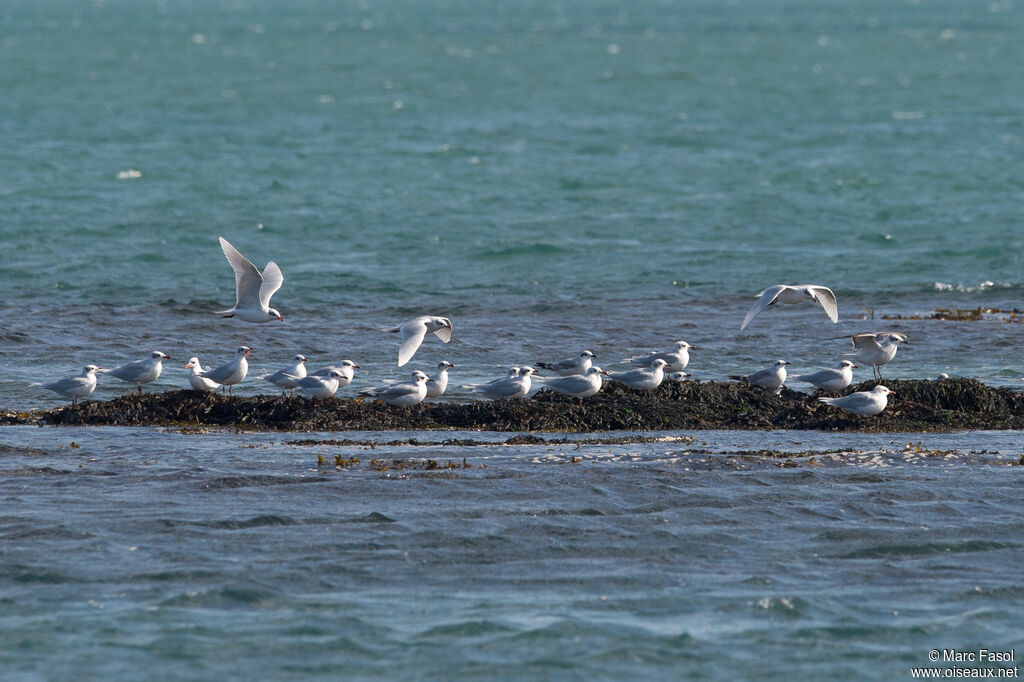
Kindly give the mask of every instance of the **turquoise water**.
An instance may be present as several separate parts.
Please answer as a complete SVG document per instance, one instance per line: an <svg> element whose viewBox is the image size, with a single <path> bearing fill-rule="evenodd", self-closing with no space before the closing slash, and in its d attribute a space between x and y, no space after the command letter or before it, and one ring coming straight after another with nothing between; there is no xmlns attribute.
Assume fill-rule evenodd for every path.
<svg viewBox="0 0 1024 682"><path fill-rule="evenodd" d="M298 351L320 366L352 357L364 368L348 391L406 375L393 366L398 343L378 330L422 313L448 315L456 326L451 346L428 339L413 364L457 363L452 385L501 376L508 365L560 359L591 347L607 370L629 355L685 339L699 347L688 370L703 380L752 371L784 357L798 373L832 363L848 348L838 335L895 328L912 336L885 375L917 379L943 373L1020 387L1020 323L1007 312L966 324L926 319L936 308L1021 307L1024 11L1017 3L909 2L583 2L186 0L181 2L9 0L0 4L0 317L0 407L19 410L58 406L65 400L27 385L69 374L89 362L112 367L159 349L175 357L149 391L185 387L182 366L192 354L218 365L242 342L257 348L252 375L281 367ZM145 567L130 566L108 583L100 574L120 558L46 540L51 521L31 522L63 504L45 476L8 477L3 499L16 511L1 526L10 568L1 583L5 602L23 609L3 622L8 634L35 623L25 648L3 648L3 665L31 679L65 675L44 672L45 643L59 639L67 661L86 655L98 632L146 633L170 647L136 650L131 660L171 666L168 677L225 677L235 662L305 631L301 614L335 605L296 647L350 638L361 662L382 653L382 668L353 664L360 675L445 677L445 660L460 677L487 676L538 646L548 664L518 673L564 678L752 675L769 659L777 676L810 664L808 657L786 657L778 640L742 636L759 599L805 599L772 611L817 662L835 650L856 651L845 677L879 677L923 659L936 621L949 641L996 647L988 629L1020 632L1019 607L1019 535L975 541L987 513L1014 513L986 499L993 480L956 461L949 476L932 482L928 500L955 482L964 503L920 512L913 500L918 468L877 474L894 501L862 510L858 525L901 524L912 547L934 547L932 531L978 563L919 567L883 551L858 558L859 572L891 575L895 589L801 572L786 589L753 589L724 547L700 581L672 543L644 534L644 516L627 536L635 560L614 570L623 582L647 560L666 576L600 615L556 591L533 589L560 556L557 542L499 582L469 590L466 616L435 618L436 599L459 590L433 577L462 555L445 542L467 519L445 514L430 541L438 556L390 579L390 563L370 564L365 582L320 584L285 542L239 547L231 558L119 521L118 477L98 477L87 505L74 508L87 543L127 543L135 535L157 544ZM142 452L197 453L182 475L251 441L172 437L162 432L95 430L95 456L120 448L124 473L140 466L133 506L157 488L167 508L211 505L188 524L259 518L307 519L289 505L290 486L256 487L265 493L217 516L218 494L148 478ZM285 272L285 285L273 298L287 322L252 326L211 314L233 303L233 278L216 242L222 234L261 267L272 258ZM728 517L735 539L770 531L758 517L772 504L787 510L811 490L825 509L833 485L856 501L862 488L819 479L753 503L729 471L696 483L743 514ZM764 312L742 335L737 329L756 292L777 282L828 284L839 297L839 325L808 305ZM80 574L112 591L139 575L166 575L168 583L100 616L78 598ZM29 446L53 453L68 431L5 429L0 435L15 469ZM393 617L352 622L368 639L338 633L349 597L391 607L409 594ZM903 639L887 615L893 592L924 596L914 637ZM234 615L259 616L264 598L298 617L262 622L238 649L222 644L240 633ZM600 493L563 481L533 492L603 511ZM686 667L692 640L710 641L717 651L750 648L717 667ZM450 650L418 673L412 662L428 648L478 643L474 622L499 642L478 651ZM459 495L494 494L484 476L453 482L436 503L457 510ZM239 566L284 566L237 600L235 559ZM822 550L822 538L783 526L779 540L802 558ZM275 647L271 678L306 669L306 654ZM207 596L164 619L146 610L191 593L195 580ZM502 547L461 539L482 567L463 582L479 581ZM395 501L387 488L369 506L345 506L345 518L388 512ZM604 533L587 512L563 519L569 535ZM715 594L695 612L665 596L671 580L680 594ZM48 548L66 561L54 579L68 599L50 597ZM344 492L301 498L329 515ZM979 613L963 606L974 585L993 598ZM597 596L614 583L597 571L579 589ZM609 539L582 554L620 556L623 543ZM647 479L616 463L614 473L629 490ZM95 659L90 669L127 680L137 675ZM128 388L106 377L94 395L107 400ZM771 542L747 546L748 562L772 555ZM671 611L669 628L643 620L650 609ZM371 522L353 553L378 548ZM198 579L170 567L194 560L204 568ZM253 377L237 388L243 395L268 391ZM1019 497L1017 477L1010 473L1004 499ZM672 519L699 527L706 513ZM536 548L523 539L514 551L530 557ZM61 636L69 616L81 638ZM389 645L375 649L372 632L382 632ZM839 605L864 603L855 617Z"/></svg>

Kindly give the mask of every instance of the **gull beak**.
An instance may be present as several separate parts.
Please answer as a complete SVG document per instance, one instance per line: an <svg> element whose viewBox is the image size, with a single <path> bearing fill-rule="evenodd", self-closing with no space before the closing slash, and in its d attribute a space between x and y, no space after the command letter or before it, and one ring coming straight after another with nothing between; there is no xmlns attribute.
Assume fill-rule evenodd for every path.
<svg viewBox="0 0 1024 682"><path fill-rule="evenodd" d="M279 315L277 319L280 321L284 321L284 317Z"/></svg>
<svg viewBox="0 0 1024 682"><path fill-rule="evenodd" d="M188 368L192 367L192 363L190 362L184 366L184 369L188 369Z"/></svg>
<svg viewBox="0 0 1024 682"><path fill-rule="evenodd" d="M253 349L248 349L245 351L245 355L251 357L252 357L252 355L249 351Z"/></svg>

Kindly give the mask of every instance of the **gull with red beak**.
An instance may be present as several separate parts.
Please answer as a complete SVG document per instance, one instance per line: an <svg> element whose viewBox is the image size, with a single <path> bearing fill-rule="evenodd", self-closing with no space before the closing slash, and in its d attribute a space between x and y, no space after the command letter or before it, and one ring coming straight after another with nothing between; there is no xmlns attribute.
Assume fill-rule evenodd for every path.
<svg viewBox="0 0 1024 682"><path fill-rule="evenodd" d="M251 357L251 348L247 346L239 346L233 359L211 370L200 373L201 377L208 379L228 388L229 395L232 394L232 386L241 382L247 374L248 370L247 357Z"/></svg>

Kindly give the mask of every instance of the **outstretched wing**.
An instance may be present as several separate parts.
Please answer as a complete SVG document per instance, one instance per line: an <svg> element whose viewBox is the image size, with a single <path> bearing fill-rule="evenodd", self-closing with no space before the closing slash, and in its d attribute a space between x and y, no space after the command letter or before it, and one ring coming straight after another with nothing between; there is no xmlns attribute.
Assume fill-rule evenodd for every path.
<svg viewBox="0 0 1024 682"><path fill-rule="evenodd" d="M450 342L452 338L452 329L446 326L438 329L433 333L442 340L446 344Z"/></svg>
<svg viewBox="0 0 1024 682"><path fill-rule="evenodd" d="M423 341L426 333L426 326L422 323L417 324L403 325L401 331L403 340L399 350L398 367L404 366L413 357Z"/></svg>
<svg viewBox="0 0 1024 682"><path fill-rule="evenodd" d="M838 310L836 297L830 289L823 286L813 285L808 287L812 292L817 300L833 323L838 323Z"/></svg>
<svg viewBox="0 0 1024 682"><path fill-rule="evenodd" d="M870 349L877 350L881 348L877 340L877 334L873 333L864 333L862 334L853 335L851 338L855 349Z"/></svg>
<svg viewBox="0 0 1024 682"><path fill-rule="evenodd" d="M224 238L220 236L219 240L225 256L234 271L236 279L236 307L244 307L248 305L255 305L260 299L260 290L263 283L263 278L257 268L244 256Z"/></svg>
<svg viewBox="0 0 1024 682"><path fill-rule="evenodd" d="M259 299L262 308L268 308L272 295L281 288L284 280L282 272L275 262L269 261L262 274L262 282L259 291Z"/></svg>
<svg viewBox="0 0 1024 682"><path fill-rule="evenodd" d="M764 290L759 296L758 299L748 312L740 328L740 331L744 330L753 319L758 314L774 302L781 292L787 288L787 285L777 285Z"/></svg>

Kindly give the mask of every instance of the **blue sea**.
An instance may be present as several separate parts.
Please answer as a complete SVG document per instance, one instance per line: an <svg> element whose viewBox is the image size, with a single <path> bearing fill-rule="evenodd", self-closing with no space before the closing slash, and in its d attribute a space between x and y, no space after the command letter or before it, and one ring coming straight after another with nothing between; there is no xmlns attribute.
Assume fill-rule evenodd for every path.
<svg viewBox="0 0 1024 682"><path fill-rule="evenodd" d="M187 387L183 366L192 355L216 366L243 343L256 349L243 396L272 391L259 377L303 352L315 367L352 359L363 368L343 395L454 361L450 399L469 399L463 384L503 376L508 365L567 358L589 347L605 369L681 338L696 346L688 371L707 381L789 360L794 374L830 365L851 349L842 335L895 329L911 338L883 373L896 378L972 377L992 385L1023 388L1024 6L1013 0L691 0L495 0L5 0L0 7L0 408L18 412L59 407L68 401L28 384L70 375L89 362L110 368L160 350L174 357L148 392ZM1022 434L676 433L633 444L504 444L508 434L255 434L154 429L0 427L0 678L23 680L92 679L903 679L934 650L1024 649L1022 498ZM212 314L234 304L234 278L217 244L223 235L261 268L273 259L286 277L273 302L287 320L258 326ZM840 301L838 325L813 305L773 307L738 332L756 293L779 282L829 285ZM408 367L396 368L397 340L379 330L425 313L453 319L452 344L429 338ZM93 398L110 399L133 389L104 376ZM982 310L973 322L934 319L937 309ZM337 437L374 445L300 445L299 440ZM469 468L426 470L415 463L464 461ZM490 447L441 444L450 437L483 439ZM766 448L800 453L787 461L756 454Z"/></svg>

